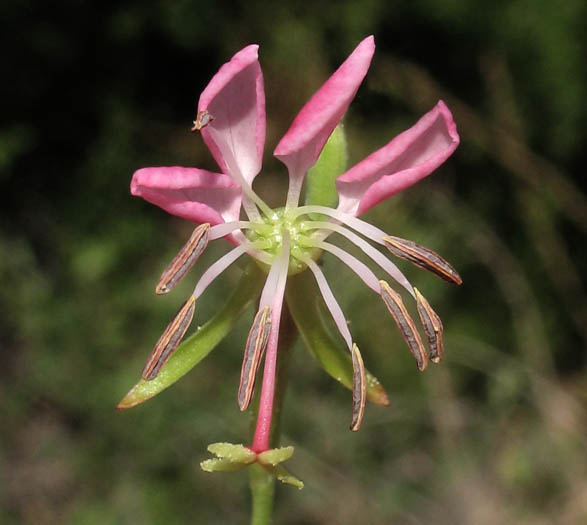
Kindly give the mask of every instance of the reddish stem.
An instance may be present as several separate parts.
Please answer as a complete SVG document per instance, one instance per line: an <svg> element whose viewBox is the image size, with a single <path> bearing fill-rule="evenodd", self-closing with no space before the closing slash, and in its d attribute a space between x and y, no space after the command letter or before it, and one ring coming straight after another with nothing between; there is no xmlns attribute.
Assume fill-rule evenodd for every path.
<svg viewBox="0 0 587 525"><path fill-rule="evenodd" d="M266 351L263 378L256 426L253 441L251 448L254 452L258 453L269 449L275 389L277 354L280 321L283 298L279 301L275 301L272 310L272 317L273 321Z"/></svg>

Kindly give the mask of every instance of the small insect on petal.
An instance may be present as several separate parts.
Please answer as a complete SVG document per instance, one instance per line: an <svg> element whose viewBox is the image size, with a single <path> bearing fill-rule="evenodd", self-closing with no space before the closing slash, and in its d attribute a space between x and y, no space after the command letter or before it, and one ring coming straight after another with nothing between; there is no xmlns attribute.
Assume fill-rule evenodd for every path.
<svg viewBox="0 0 587 525"><path fill-rule="evenodd" d="M381 292L381 296L389 311L392 315L401 333L417 363L418 368L421 372L427 368L428 358L423 343L419 334L411 317L407 311L399 294L392 289L387 282L380 280Z"/></svg>
<svg viewBox="0 0 587 525"><path fill-rule="evenodd" d="M193 121L193 125L191 129L192 132L198 131L209 124L215 117L206 110L197 113L196 119Z"/></svg>
<svg viewBox="0 0 587 525"><path fill-rule="evenodd" d="M458 285L462 284L462 279L455 269L437 253L414 242L396 237L388 236L383 238L385 245L392 254L398 257L408 261L421 268L429 271L435 274L444 280Z"/></svg>
<svg viewBox="0 0 587 525"><path fill-rule="evenodd" d="M239 408L242 412L247 409L252 397L256 375L261 358L267 345L271 324L271 315L270 308L266 306L256 314L255 318L247 339L241 373L241 377L238 395L238 402Z"/></svg>
<svg viewBox="0 0 587 525"><path fill-rule="evenodd" d="M193 266L204 251L208 243L210 223L205 223L196 227L189 239L176 256L162 273L155 290L157 294L161 295L167 293L173 289Z"/></svg>
<svg viewBox="0 0 587 525"><path fill-rule="evenodd" d="M363 360L359 350L356 344L353 344L352 351L353 379L353 395L352 418L350 429L352 431L358 431L362 422L364 414L366 399L366 375Z"/></svg>
<svg viewBox="0 0 587 525"><path fill-rule="evenodd" d="M414 289L416 296L418 313L428 339L429 351L430 360L436 363L440 362L444 353L443 338L443 325L441 319L431 307L428 302L417 289Z"/></svg>
<svg viewBox="0 0 587 525"><path fill-rule="evenodd" d="M192 294L183 305L168 326L157 342L142 372L142 378L148 381L156 378L164 364L167 362L179 344L192 321L195 307L195 298Z"/></svg>

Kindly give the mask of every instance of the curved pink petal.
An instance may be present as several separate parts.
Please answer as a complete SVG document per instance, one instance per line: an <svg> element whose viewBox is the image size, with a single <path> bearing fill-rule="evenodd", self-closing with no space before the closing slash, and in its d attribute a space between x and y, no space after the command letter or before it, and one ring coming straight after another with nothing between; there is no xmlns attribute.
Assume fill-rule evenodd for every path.
<svg viewBox="0 0 587 525"><path fill-rule="evenodd" d="M213 225L239 219L242 190L229 176L193 168L175 167L153 167L140 169L134 173L131 183L131 194L140 197L172 214L197 223L203 223L207 222Z"/></svg>
<svg viewBox="0 0 587 525"><path fill-rule="evenodd" d="M203 139L223 172L233 176L238 181L243 178L250 185L261 169L266 130L265 113L265 98L263 78L258 58L258 45L249 45L234 55L232 59L221 67L200 96L197 112L206 111L214 118L201 129Z"/></svg>
<svg viewBox="0 0 587 525"><path fill-rule="evenodd" d="M383 200L409 187L428 175L442 164L455 150L460 140L451 112L442 100L413 126L396 137L386 145L373 153L338 178L336 183L339 193L339 210L356 216L360 215Z"/></svg>
<svg viewBox="0 0 587 525"><path fill-rule="evenodd" d="M374 36L369 36L362 41L348 58L314 95L298 114L287 132L276 147L274 155L282 161L288 167L290 178L303 177L310 167L314 165L328 138L341 119L355 95L368 70L375 49Z"/></svg>

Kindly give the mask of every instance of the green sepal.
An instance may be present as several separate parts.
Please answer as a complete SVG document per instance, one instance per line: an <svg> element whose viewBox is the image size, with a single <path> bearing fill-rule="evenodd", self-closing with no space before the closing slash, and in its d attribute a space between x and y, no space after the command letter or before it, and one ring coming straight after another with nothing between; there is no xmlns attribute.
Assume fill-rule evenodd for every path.
<svg viewBox="0 0 587 525"><path fill-rule="evenodd" d="M255 463L271 476L283 483L292 485L301 490L304 486L303 482L292 475L281 463L291 458L294 452L294 447L290 446L274 449L267 450L258 454L241 444L236 445L229 443L215 443L208 446L208 451L216 455L217 457L200 462L200 467L207 472L230 472L239 470L246 467L251 466Z"/></svg>
<svg viewBox="0 0 587 525"><path fill-rule="evenodd" d="M223 307L208 322L180 344L169 360L162 368L157 377L148 381L141 379L118 404L117 409L124 410L140 404L153 397L174 383L205 358L222 340L232 329L249 304L259 295L266 276L255 263L251 263L243 275L236 289Z"/></svg>
<svg viewBox="0 0 587 525"><path fill-rule="evenodd" d="M336 207L338 200L338 194L335 183L336 178L346 171L348 160L348 152L346 139L342 124L339 124L334 130L330 136L316 163L308 172L306 178L306 186L305 205L320 205L330 207Z"/></svg>
<svg viewBox="0 0 587 525"><path fill-rule="evenodd" d="M320 292L311 272L306 271L290 278L286 291L286 296L289 310L306 346L312 355L328 374L348 388L352 390L353 380L352 358L342 340L339 342L334 339L327 324L332 318L323 300ZM367 388L367 399L376 404L384 406L389 406L389 400L384 389L375 376L366 370Z"/></svg>
<svg viewBox="0 0 587 525"><path fill-rule="evenodd" d="M223 442L211 444L207 447L208 451L220 458L225 458L232 461L249 463L254 462L257 454L250 449L241 444L234 444Z"/></svg>
<svg viewBox="0 0 587 525"><path fill-rule="evenodd" d="M237 471L249 466L249 463L235 462L229 459L225 458L215 458L211 459L205 460L200 463L200 468L206 472L232 472Z"/></svg>
<svg viewBox="0 0 587 525"><path fill-rule="evenodd" d="M296 487L300 490L304 488L304 483L300 480L292 475L284 466L278 465L274 467L270 467L263 465L263 467L269 474L273 476L282 483L291 485Z"/></svg>
<svg viewBox="0 0 587 525"><path fill-rule="evenodd" d="M258 454L258 460L260 464L275 466L291 458L294 452L294 446L288 446L280 448L268 450Z"/></svg>
<svg viewBox="0 0 587 525"><path fill-rule="evenodd" d="M257 454L241 444L221 443L215 443L208 446L207 450L218 457L200 462L200 467L207 472L227 472L239 470L255 462L257 458Z"/></svg>

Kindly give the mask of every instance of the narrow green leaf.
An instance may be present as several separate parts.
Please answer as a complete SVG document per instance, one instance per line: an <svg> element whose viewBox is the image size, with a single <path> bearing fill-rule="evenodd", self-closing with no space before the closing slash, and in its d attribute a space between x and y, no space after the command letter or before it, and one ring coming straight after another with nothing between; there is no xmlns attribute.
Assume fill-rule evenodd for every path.
<svg viewBox="0 0 587 525"><path fill-rule="evenodd" d="M305 271L289 279L287 290L287 302L294 321L309 351L328 374L348 388L352 390L353 382L353 372L351 356L342 340L336 341L326 323L331 321L331 317L311 272ZM367 399L373 403L385 406L389 405L389 400L381 384L370 372L366 371L367 391Z"/></svg>
<svg viewBox="0 0 587 525"><path fill-rule="evenodd" d="M331 207L336 206L338 199L338 193L335 185L335 181L337 177L346 171L348 157L347 144L342 124L339 124L335 129L329 138L317 162L308 172L306 179L306 191L305 204L310 205L321 205Z"/></svg>
<svg viewBox="0 0 587 525"><path fill-rule="evenodd" d="M203 326L181 344L166 364L162 368L157 377L150 381L140 380L118 404L117 409L124 410L142 403L159 393L177 381L210 353L215 347L230 331L248 306L260 292L265 276L255 263L251 263L243 275L235 291L224 306Z"/></svg>

